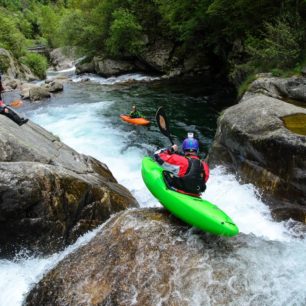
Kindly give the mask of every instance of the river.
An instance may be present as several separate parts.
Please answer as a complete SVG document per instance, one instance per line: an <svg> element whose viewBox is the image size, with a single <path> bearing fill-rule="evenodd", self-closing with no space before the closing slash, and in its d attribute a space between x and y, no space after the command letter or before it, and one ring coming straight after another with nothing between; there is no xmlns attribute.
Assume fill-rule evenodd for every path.
<svg viewBox="0 0 306 306"><path fill-rule="evenodd" d="M161 135L154 121L154 114L159 105L164 107L170 120L170 127L176 143L180 143L189 130L195 132L200 141L203 154L207 151L212 141L216 127L216 120L222 108L234 102L231 95L221 88L204 87L198 84L171 84L163 85L163 82L143 83L126 86L120 83L129 79L146 80L151 78L139 75L128 75L118 78L105 79L95 76L74 77L73 82L66 83L64 92L55 94L50 101L35 104L25 103L23 111L27 117L58 136L64 142L79 152L90 155L107 164L117 180L131 191L142 207L160 206L158 202L149 193L142 180L140 170L142 157L152 153L158 148L168 146L169 140ZM283 222L273 222L269 209L261 200L258 191L250 184L242 184L231 174L227 173L225 168L220 165L212 170L205 194L205 198L217 205L233 219L251 247L244 249L240 255L243 259L245 278L248 280L246 284L251 294L241 298L235 305L306 305L306 263L305 259L306 249L306 241L295 228L293 221ZM73 250L89 241L94 235L95 230L79 238L75 244L68 247L62 252L46 257L28 256L26 251L17 255L14 260L0 260L0 306L10 306L21 305L25 295L34 283L38 282L44 273L53 267L56 263ZM137 127L120 121L119 114L128 112L134 104L153 123L148 127ZM198 293L196 304L203 305L204 298Z"/></svg>

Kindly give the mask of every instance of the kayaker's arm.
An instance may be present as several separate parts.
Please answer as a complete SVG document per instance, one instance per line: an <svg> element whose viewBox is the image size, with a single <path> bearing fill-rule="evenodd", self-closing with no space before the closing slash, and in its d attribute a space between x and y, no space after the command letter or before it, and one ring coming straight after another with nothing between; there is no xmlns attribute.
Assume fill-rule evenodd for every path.
<svg viewBox="0 0 306 306"><path fill-rule="evenodd" d="M164 148L164 149L157 150L154 154L154 158L157 163L161 165L165 162L164 161L160 156L161 153L171 154L169 149L168 148Z"/></svg>

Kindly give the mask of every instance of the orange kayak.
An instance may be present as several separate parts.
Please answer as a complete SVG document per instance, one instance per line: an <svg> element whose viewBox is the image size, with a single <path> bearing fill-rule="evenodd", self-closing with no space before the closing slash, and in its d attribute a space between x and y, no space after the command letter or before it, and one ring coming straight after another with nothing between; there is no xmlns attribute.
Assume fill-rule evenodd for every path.
<svg viewBox="0 0 306 306"><path fill-rule="evenodd" d="M120 117L122 120L132 124L139 125L143 125L143 126L151 124L149 123L151 122L143 118L132 118L128 115L126 115L122 114L121 116L120 114Z"/></svg>

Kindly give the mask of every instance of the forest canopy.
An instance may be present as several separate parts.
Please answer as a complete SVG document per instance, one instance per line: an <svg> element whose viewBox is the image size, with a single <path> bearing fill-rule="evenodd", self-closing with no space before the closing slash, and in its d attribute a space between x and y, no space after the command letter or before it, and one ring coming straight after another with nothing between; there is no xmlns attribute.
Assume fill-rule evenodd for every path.
<svg viewBox="0 0 306 306"><path fill-rule="evenodd" d="M306 0L263 0L259 1L247 0L198 0L194 1L186 0L64 0L0 0L0 47L8 49L19 59L27 54L27 47L37 44L45 44L51 48L63 46L74 46L87 55L106 54L117 58L125 55L138 56L147 44L158 39L169 40L177 46L180 56L194 52L202 52L217 59L232 76L240 74L247 75L254 72L271 70L276 71L294 71L304 65L305 57Z"/></svg>

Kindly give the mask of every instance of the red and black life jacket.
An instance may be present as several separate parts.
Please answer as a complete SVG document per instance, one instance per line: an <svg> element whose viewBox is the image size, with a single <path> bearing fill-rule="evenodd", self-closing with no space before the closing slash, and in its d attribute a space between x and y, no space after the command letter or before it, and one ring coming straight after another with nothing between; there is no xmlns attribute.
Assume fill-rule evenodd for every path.
<svg viewBox="0 0 306 306"><path fill-rule="evenodd" d="M171 180L174 187L185 192L193 194L198 194L204 192L206 188L204 177L205 172L204 169L202 162L200 159L192 158L188 158L188 168L185 175L181 177L171 176Z"/></svg>

